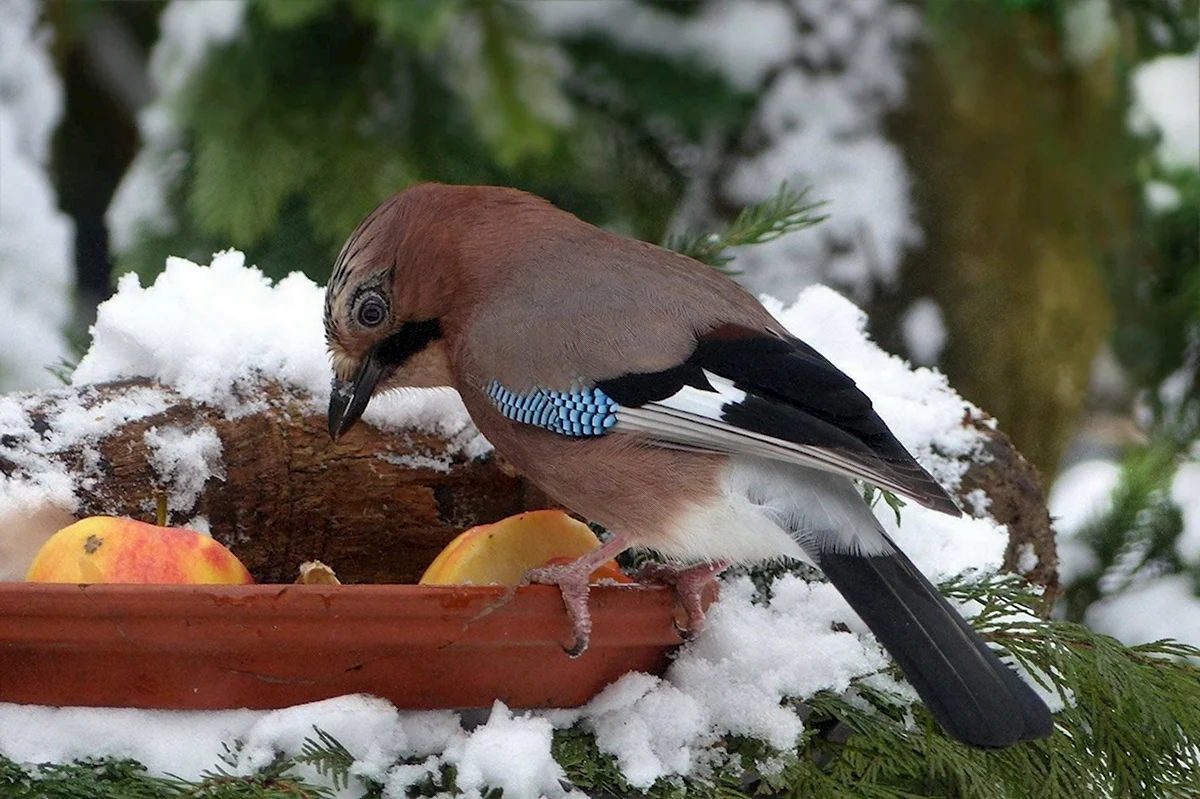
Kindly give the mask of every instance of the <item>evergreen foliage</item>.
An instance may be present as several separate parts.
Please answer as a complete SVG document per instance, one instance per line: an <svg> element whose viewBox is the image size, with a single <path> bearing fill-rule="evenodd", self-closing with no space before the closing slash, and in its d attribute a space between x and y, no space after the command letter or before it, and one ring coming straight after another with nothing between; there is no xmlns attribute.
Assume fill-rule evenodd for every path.
<svg viewBox="0 0 1200 799"><path fill-rule="evenodd" d="M1183 527L1180 510L1170 499L1168 489L1181 461L1178 442L1160 440L1148 445L1135 447L1125 455L1120 479L1113 493L1111 511L1089 521L1075 536L1087 545L1097 558L1094 567L1075 577L1066 587L1063 604L1067 618L1082 623L1089 607L1104 597L1119 594L1145 578L1186 569L1174 547Z"/></svg>
<svg viewBox="0 0 1200 799"><path fill-rule="evenodd" d="M753 103L716 74L675 58L624 51L606 38L588 34L558 41L574 68L556 69L553 53L532 37L520 3L507 0L250 0L243 37L216 52L177 102L188 159L171 198L178 225L171 235L147 235L122 264L152 278L170 253L204 261L213 250L238 245L272 277L300 269L323 281L342 238L377 202L411 182L428 179L513 185L533 191L593 222L614 226L646 239L661 240L686 185L683 153L713 130L741 128ZM1147 159L1141 177L1171 183L1183 198L1176 210L1140 216L1139 241L1155 245L1108 271L1116 312L1115 350L1142 389L1154 431L1150 444L1129 453L1112 514L1083 533L1101 557L1098 568L1067 588L1067 621L1040 621L1042 598L1015 576L943 586L950 597L983 605L973 624L1066 702L1053 737L989 754L968 749L945 737L923 710L885 689L891 674L862 679L846 694L795 698L807 714L807 730L792 751L774 752L761 741L729 736L714 749L707 774L661 781L646 792L632 788L586 730L576 727L555 733L554 755L574 785L599 796L708 797L793 796L816 797L1200 797L1200 650L1166 640L1132 648L1075 624L1094 600L1149 573L1184 569L1172 546L1182 523L1165 490L1200 431L1200 380L1174 400L1159 390L1163 382L1200 359L1200 270L1196 270L1200 220L1200 178L1193 172L1167 174ZM353 756L337 740L318 729L297 753L282 753L252 776L234 773L239 743L231 741L227 758L197 782L150 776L142 765L125 759L25 766L0 756L0 796L13 799L196 797L212 799L330 797L338 789L378 798L383 786L352 774ZM721 234L672 238L667 244L715 267L729 264L728 248L760 243L820 221L820 204L784 186L777 196L740 214ZM1184 52L1197 46L1196 24L1173 0L1130 2L1138 42L1160 41L1150 31L1167 29L1169 40L1156 51ZM454 769L440 762L408 793L425 797L455 789ZM997 0L1003 12L1062 12L1061 0ZM659 4L683 15L687 5ZM328 786L302 776L314 771Z"/></svg>
<svg viewBox="0 0 1200 799"><path fill-rule="evenodd" d="M730 735L713 747L704 773L661 780L646 791L629 786L612 757L600 751L592 734L579 726L555 732L553 754L572 784L594 796L746 798L762 795L841 798L914 799L919 797L1064 799L1086 795L1132 797L1200 797L1200 665L1200 650L1167 640L1132 648L1069 621L1043 621L1036 616L1044 598L1017 576L1003 575L980 581L958 580L941 587L954 600L983 607L973 622L983 637L1002 648L1066 705L1056 716L1056 731L1049 740L1024 743L996 753L971 750L946 737L923 709L889 689L896 672L860 678L844 696L827 693L793 699L806 718L806 730L792 750L780 752L755 739ZM317 729L297 753L282 752L252 775L235 773L240 742L231 742L223 762L194 782L148 775L141 764L125 760L80 761L72 764L25 766L0 757L0 796L16 798L201 797L208 799L325 799L338 790L371 799L383 796L383 785L353 774L353 754L326 732ZM784 185L773 199L747 209L722 234L672 240L671 244L712 264L726 264L725 248L759 242L814 223L818 206ZM1096 534L1096 540L1116 553L1126 544L1121 532L1131 525L1145 525L1144 563L1169 556L1166 536L1151 523L1178 524L1178 514L1165 509L1159 516L1138 513ZM1142 476L1129 485L1133 504L1150 502L1176 456L1155 451L1132 472ZM409 796L432 796L455 792L455 768L437 758L395 764L426 768L426 776L408 788ZM783 565L756 570L753 576L764 599ZM868 501L888 500L887 493L867 492ZM794 570L811 579L814 572L798 567ZM314 771L321 782L303 776Z"/></svg>
<svg viewBox="0 0 1200 799"><path fill-rule="evenodd" d="M826 203L807 201L807 191L790 190L785 182L774 196L763 202L745 207L722 232L692 236L678 235L668 238L665 246L713 267L724 269L735 256L729 252L730 248L766 243L787 234L818 224L828 217L814 213Z"/></svg>
<svg viewBox="0 0 1200 799"><path fill-rule="evenodd" d="M1165 574L1188 573L1200 595L1200 562L1184 563L1175 547L1184 526L1180 510L1171 500L1171 485L1181 464L1200 458L1200 170L1164 166L1153 154L1156 143L1152 137L1132 143L1137 148L1136 177L1143 198L1149 187L1176 195L1173 207L1153 208L1145 200L1132 209L1134 222L1123 254L1101 264L1113 305L1112 349L1134 388L1138 416L1147 440L1129 447L1122 455L1120 477L1108 512L1091 520L1075 535L1095 554L1095 563L1064 586L1063 609L1068 619L1083 621L1091 604ZM1125 14L1134 35L1136 61L1143 62L1159 56L1194 52L1200 45L1200 3L1193 1L1144 0L1130 5Z"/></svg>
<svg viewBox="0 0 1200 799"><path fill-rule="evenodd" d="M618 227L644 239L660 240L685 188L684 164L704 132L743 122L751 102L716 74L664 56L624 52L605 39L584 35L548 42L537 37L526 8L513 0L413 0L249 0L243 32L234 42L214 50L173 105L184 134L185 166L168 199L177 223L170 234L145 232L117 266L152 279L170 254L203 261L215 250L234 245L273 278L299 269L322 283L345 236L379 202L409 184L422 180L509 185L532 191L592 222Z"/></svg>
<svg viewBox="0 0 1200 799"><path fill-rule="evenodd" d="M1184 563L1175 548L1183 527L1180 510L1171 500L1171 485L1181 464L1200 457L1200 170L1165 166L1155 155L1156 135L1127 137L1106 151L1121 162L1128 199L1104 202L1102 217L1092 233L1096 269L1103 281L1112 318L1107 341L1134 393L1133 413L1146 439L1127 447L1120 456L1121 474L1109 511L1074 534L1095 555L1095 563L1064 585L1063 611L1070 620L1083 621L1091 604L1167 574L1189 573L1200 595L1200 562ZM1138 67L1162 56L1191 54L1200 49L1200 2L1196 0L1140 0L1109 4L1121 38L1110 45L1118 54L1112 82L1126 111L1132 101L1129 75ZM1021 28L1031 14L1053 19L1057 32L1053 49L1036 37L1024 56L1068 70L1065 21L1068 11L1083 0L1000 0L970 5L952 0L938 0L927 5L928 22L965 70L978 58L971 38L951 35L955 18ZM1155 208L1146 197L1151 190L1174 199ZM1101 173L1110 166L1076 161L1090 172ZM1063 149L1048 136L1041 146ZM1076 149L1080 142L1072 137L1065 144Z"/></svg>

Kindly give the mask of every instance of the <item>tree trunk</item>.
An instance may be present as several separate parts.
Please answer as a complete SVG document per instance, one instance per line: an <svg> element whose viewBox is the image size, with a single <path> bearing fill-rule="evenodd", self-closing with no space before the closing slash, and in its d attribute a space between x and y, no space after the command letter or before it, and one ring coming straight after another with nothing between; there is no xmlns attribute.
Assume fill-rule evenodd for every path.
<svg viewBox="0 0 1200 799"><path fill-rule="evenodd" d="M1130 159L1119 100L1115 53L1100 53L1086 68L1070 63L1050 15L999 10L981 14L978 4L948 4L932 33L934 42L914 52L908 79L908 105L894 116L891 133L910 163L925 245L906 260L899 294L870 309L874 334L889 350L903 351L898 318L915 298L932 297L941 309L949 334L941 366L964 397L996 415L1020 450L1045 474L1055 473L1084 401L1092 363L1109 326L1110 308L1102 277L1101 260L1115 251L1128 224Z"/></svg>

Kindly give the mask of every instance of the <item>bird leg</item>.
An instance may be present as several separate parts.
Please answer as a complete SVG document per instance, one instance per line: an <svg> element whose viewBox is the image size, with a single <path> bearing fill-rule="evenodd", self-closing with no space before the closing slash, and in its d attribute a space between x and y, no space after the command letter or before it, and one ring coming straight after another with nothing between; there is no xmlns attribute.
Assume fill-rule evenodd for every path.
<svg viewBox="0 0 1200 799"><path fill-rule="evenodd" d="M544 566L526 571L522 579L523 584L534 583L558 586L573 629L574 644L565 650L570 658L578 657L586 650L590 639L592 624L588 603L589 583L591 574L601 565L629 547L628 542L620 536L615 536L596 549L569 563Z"/></svg>
<svg viewBox="0 0 1200 799"><path fill-rule="evenodd" d="M637 577L639 581L663 583L674 587L685 612L687 623L686 629L680 627L676 623L676 629L683 640L691 640L703 630L706 621L702 603L702 596L705 589L729 564L719 561L686 567L681 567L659 562L649 562L644 564L639 571Z"/></svg>

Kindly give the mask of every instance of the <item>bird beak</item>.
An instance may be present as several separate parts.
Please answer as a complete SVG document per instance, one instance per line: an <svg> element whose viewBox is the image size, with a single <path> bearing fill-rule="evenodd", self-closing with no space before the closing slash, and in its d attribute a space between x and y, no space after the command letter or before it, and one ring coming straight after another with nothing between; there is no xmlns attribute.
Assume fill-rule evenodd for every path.
<svg viewBox="0 0 1200 799"><path fill-rule="evenodd" d="M345 381L334 378L332 386L328 411L328 427L331 437L336 440L350 428L361 416L368 404L376 386L387 371L387 367L382 363L377 354L376 348L372 348L363 357L357 373L351 381Z"/></svg>

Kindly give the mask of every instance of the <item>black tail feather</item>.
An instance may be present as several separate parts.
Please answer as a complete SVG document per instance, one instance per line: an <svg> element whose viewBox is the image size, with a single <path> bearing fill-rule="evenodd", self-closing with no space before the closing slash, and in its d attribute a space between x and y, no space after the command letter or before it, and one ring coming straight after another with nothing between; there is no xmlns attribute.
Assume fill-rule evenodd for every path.
<svg viewBox="0 0 1200 799"><path fill-rule="evenodd" d="M1022 679L999 659L902 552L879 556L824 553L819 558L820 567L899 665L937 722L953 737L971 746L987 749L1004 747L1019 741L1047 737L1054 726L1048 707Z"/></svg>

